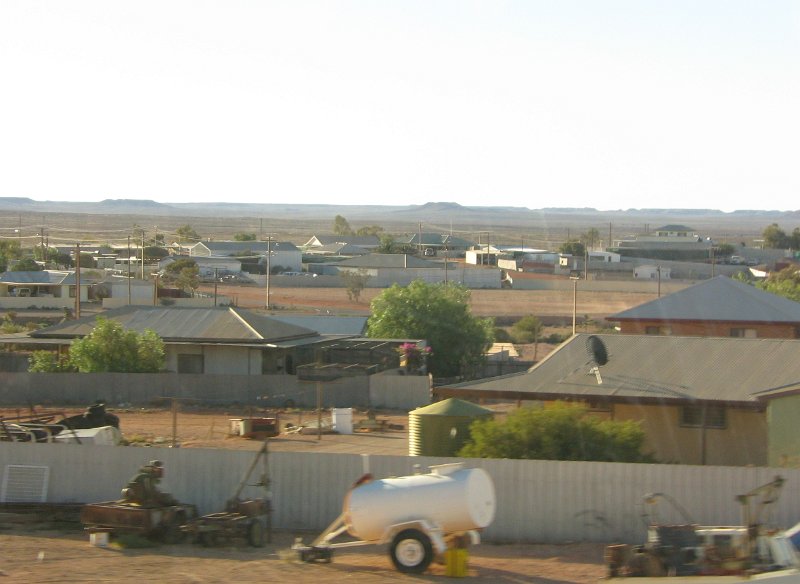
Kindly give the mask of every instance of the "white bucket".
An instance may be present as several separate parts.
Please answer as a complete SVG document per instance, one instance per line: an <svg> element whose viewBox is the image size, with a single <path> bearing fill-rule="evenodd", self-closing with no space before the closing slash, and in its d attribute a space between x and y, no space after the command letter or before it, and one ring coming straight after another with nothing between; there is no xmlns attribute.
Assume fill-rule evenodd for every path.
<svg viewBox="0 0 800 584"><path fill-rule="evenodd" d="M332 429L340 434L353 434L352 412L352 408L332 408Z"/></svg>
<svg viewBox="0 0 800 584"><path fill-rule="evenodd" d="M109 543L109 532L95 532L90 534L90 544L97 547L108 547Z"/></svg>

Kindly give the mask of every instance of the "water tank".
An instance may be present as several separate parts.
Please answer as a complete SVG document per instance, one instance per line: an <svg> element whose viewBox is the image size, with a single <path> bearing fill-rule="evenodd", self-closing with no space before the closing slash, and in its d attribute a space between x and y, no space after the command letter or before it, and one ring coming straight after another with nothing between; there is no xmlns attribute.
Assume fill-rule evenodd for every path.
<svg viewBox="0 0 800 584"><path fill-rule="evenodd" d="M449 457L456 456L458 452L470 437L469 427L477 419L486 419L493 415L492 411L468 402L454 398L450 398L409 412L409 456L442 456Z"/></svg>
<svg viewBox="0 0 800 584"><path fill-rule="evenodd" d="M446 533L454 533L487 527L494 519L496 507L494 485L488 474L482 468L465 469L459 464L433 466L430 473L371 481L354 487L348 494L344 502L345 522L350 534L366 541L375 541L380 539L388 527L409 521L426 520L434 523Z"/></svg>

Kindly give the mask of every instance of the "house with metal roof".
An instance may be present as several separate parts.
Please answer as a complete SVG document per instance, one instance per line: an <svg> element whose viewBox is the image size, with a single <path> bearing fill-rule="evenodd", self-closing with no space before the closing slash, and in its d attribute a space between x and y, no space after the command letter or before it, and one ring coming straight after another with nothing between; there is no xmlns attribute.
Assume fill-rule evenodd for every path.
<svg viewBox="0 0 800 584"><path fill-rule="evenodd" d="M474 242L449 234L445 234L426 232L414 233L407 236L398 238L397 243L422 250L421 254L431 257L448 255L450 257L463 257L466 251L471 249L475 246Z"/></svg>
<svg viewBox="0 0 800 584"><path fill-rule="evenodd" d="M337 367L328 357L335 352L337 361L346 361L349 366L360 365L372 373L400 367L397 347L408 339L386 340L364 339L366 317L342 317L326 315L285 315L273 317L234 307L197 308L183 307L127 306L107 311L99 316L120 323L124 329L140 333L150 329L164 341L166 356L165 368L166 372L223 375L255 375L278 374L295 375L298 366L325 361L331 370ZM95 315L58 324L22 335L8 335L0 337L0 343L12 344L24 349L42 349L67 350L72 341L90 334L97 322ZM358 357L344 357L348 352Z"/></svg>
<svg viewBox="0 0 800 584"><path fill-rule="evenodd" d="M259 263L265 264L268 253L271 269L281 266L286 271L302 271L302 253L293 243L284 241L208 241L195 243L189 250L189 255L193 257L233 257L244 258L248 257Z"/></svg>
<svg viewBox="0 0 800 584"><path fill-rule="evenodd" d="M666 225L641 234L628 236L616 241L607 251L618 253L624 257L628 257L690 261L710 258L713 243L694 232L692 228L682 225Z"/></svg>
<svg viewBox="0 0 800 584"><path fill-rule="evenodd" d="M31 307L44 308L69 308L75 303L77 277L75 271L49 270L39 271L8 271L0 274L0 308L11 309L22 309ZM89 289L94 280L82 274L78 288L81 302L88 301Z"/></svg>
<svg viewBox="0 0 800 584"><path fill-rule="evenodd" d="M376 235L313 235L302 247L308 251L312 251L316 248L337 244L351 246L369 251L375 250L380 244L380 238Z"/></svg>
<svg viewBox="0 0 800 584"><path fill-rule="evenodd" d="M800 338L800 303L762 290L750 285L721 275L668 295L607 317L608 321L619 322L621 333L632 334L644 334L739 337L752 338L780 338L795 339Z"/></svg>
<svg viewBox="0 0 800 584"><path fill-rule="evenodd" d="M628 335L579 335L571 338L526 372L434 388L434 396L439 398L456 397L465 399L526 401L544 403L560 400L584 402L595 415L614 420L637 420L646 432L646 450L661 462L714 465L765 465L768 461L768 421L764 394L778 388L797 387L800 382L800 340ZM601 340L607 352L607 364L597 365L587 340L593 336Z"/></svg>
<svg viewBox="0 0 800 584"><path fill-rule="evenodd" d="M421 280L428 283L450 282L462 284L470 288L501 288L502 271L495 267L467 267L462 263L450 262L439 259L432 260L408 254L377 254L373 253L336 262L313 264L309 264L309 271L327 275L340 275L344 273L355 273L367 276L367 286L382 288L395 284L406 285L415 280Z"/></svg>

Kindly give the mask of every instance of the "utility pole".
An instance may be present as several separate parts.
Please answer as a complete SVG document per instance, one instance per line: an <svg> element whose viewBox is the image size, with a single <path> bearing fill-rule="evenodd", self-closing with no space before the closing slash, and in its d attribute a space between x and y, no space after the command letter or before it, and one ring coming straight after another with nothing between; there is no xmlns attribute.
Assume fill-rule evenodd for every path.
<svg viewBox="0 0 800 584"><path fill-rule="evenodd" d="M76 267L75 276L76 280L75 289L75 316L76 320L80 318L80 270L81 267L80 262L80 244L76 242Z"/></svg>
<svg viewBox="0 0 800 584"><path fill-rule="evenodd" d="M144 272L144 240L145 232L143 228L141 230L141 278L144 282L145 279Z"/></svg>
<svg viewBox="0 0 800 584"><path fill-rule="evenodd" d="M217 305L217 296L218 274L218 268L214 268L214 307L218 306Z"/></svg>
<svg viewBox="0 0 800 584"><path fill-rule="evenodd" d="M418 222L418 254L421 258L423 254L422 249L422 222Z"/></svg>
<svg viewBox="0 0 800 584"><path fill-rule="evenodd" d="M131 265L130 260L131 256L130 235L128 235L127 240L127 276L128 298L128 305L131 306Z"/></svg>
<svg viewBox="0 0 800 584"><path fill-rule="evenodd" d="M268 247L267 245L266 268L266 309L270 310L271 306L270 299L270 282L271 260L271 235L267 235L267 239Z"/></svg>

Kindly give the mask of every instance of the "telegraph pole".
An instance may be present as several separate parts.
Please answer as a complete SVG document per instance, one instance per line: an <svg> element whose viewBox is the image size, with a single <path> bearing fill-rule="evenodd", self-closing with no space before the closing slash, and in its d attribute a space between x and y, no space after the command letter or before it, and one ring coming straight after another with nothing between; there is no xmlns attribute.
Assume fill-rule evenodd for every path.
<svg viewBox="0 0 800 584"><path fill-rule="evenodd" d="M129 307L131 304L131 267L130 260L131 254L130 239L130 235L128 235L127 240L127 271L128 303Z"/></svg>
<svg viewBox="0 0 800 584"><path fill-rule="evenodd" d="M271 305L270 300L270 282L271 260L271 235L267 235L267 239L268 247L267 245L266 268L266 309L270 310Z"/></svg>
<svg viewBox="0 0 800 584"><path fill-rule="evenodd" d="M80 261L80 244L76 242L76 267L75 276L76 280L75 289L75 316L76 320L80 318L80 297L81 293L80 286L80 270L81 266Z"/></svg>

